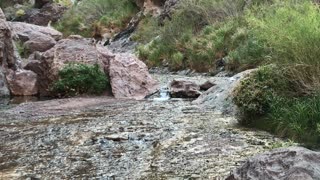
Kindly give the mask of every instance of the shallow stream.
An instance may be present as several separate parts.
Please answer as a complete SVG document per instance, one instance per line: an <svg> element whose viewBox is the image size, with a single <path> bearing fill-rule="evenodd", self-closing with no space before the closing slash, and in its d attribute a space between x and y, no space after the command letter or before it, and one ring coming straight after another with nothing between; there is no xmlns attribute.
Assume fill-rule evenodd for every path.
<svg viewBox="0 0 320 180"><path fill-rule="evenodd" d="M283 141L265 132L242 128L237 125L237 121L232 117L226 117L216 112L209 111L194 105L189 101L177 99L169 99L165 101L145 100L141 101L119 100L109 97L90 97L86 98L78 98L62 99L24 103L8 109L0 110L0 179L23 179L27 178L44 179L223 179L236 167L249 156L268 150L276 144L281 144ZM156 78L165 83L173 77L168 75L155 75Z"/></svg>

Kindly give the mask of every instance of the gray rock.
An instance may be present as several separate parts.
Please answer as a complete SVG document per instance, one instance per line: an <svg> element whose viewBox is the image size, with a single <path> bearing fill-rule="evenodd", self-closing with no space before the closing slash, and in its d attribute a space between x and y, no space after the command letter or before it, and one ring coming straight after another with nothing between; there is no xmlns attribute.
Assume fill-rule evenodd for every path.
<svg viewBox="0 0 320 180"><path fill-rule="evenodd" d="M241 180L245 179L256 180L320 180L320 152L316 152L300 147L291 147L289 148L285 148L273 150L273 151L258 155L248 159L244 164L233 172L226 180Z"/></svg>
<svg viewBox="0 0 320 180"><path fill-rule="evenodd" d="M220 112L222 112L226 114L235 115L237 111L236 105L232 102L232 93L235 87L237 86L241 79L242 79L252 72L254 70L249 70L242 72L232 77L217 77L213 83L217 84L202 94L199 98L194 101L193 100L193 104L198 105L203 108L210 109Z"/></svg>

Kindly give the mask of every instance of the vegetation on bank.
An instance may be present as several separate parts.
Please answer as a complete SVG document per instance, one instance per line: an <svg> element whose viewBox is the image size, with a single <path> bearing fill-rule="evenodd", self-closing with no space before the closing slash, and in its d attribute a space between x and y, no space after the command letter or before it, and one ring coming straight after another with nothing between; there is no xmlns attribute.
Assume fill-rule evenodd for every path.
<svg viewBox="0 0 320 180"><path fill-rule="evenodd" d="M131 18L133 16L138 12L138 8L132 1L128 0L91 0L89 1L82 1L76 4L70 9L65 13L63 17L58 24L55 25L58 30L64 33L65 36L76 34L81 35L85 37L90 37L101 38L104 33L108 33L112 35L117 32L124 28Z"/></svg>
<svg viewBox="0 0 320 180"><path fill-rule="evenodd" d="M274 0L264 1L253 1L249 4L245 1L234 2L226 0L201 0L197 1L187 0L181 2L171 20L165 20L161 27L156 18L149 17L143 19L132 39L143 43L137 49L138 55L150 66L159 66L166 65L173 70L185 69L187 68L202 72L213 72L217 71L222 61L226 70L236 73L250 68L261 67L243 81L234 93L234 101L241 109L241 123L252 126L259 127L302 142L316 144L320 143L319 91L320 79L320 28L320 12L319 5L315 2L306 0L302 1L289 0L285 1Z"/></svg>
<svg viewBox="0 0 320 180"><path fill-rule="evenodd" d="M320 44L320 23L318 20L320 17L320 10L318 5L308 1L295 3L291 2L279 2L267 7L256 7L262 13L258 16L251 12L246 15L247 21L252 33L253 37L262 42L266 50L268 59L265 63L273 65L261 67L255 72L243 81L234 94L234 101L240 107L242 115L242 123L258 127L272 131L282 136L286 136L305 143L319 145L320 141L320 113L319 108L320 98L319 94L320 70L319 52Z"/></svg>
<svg viewBox="0 0 320 180"><path fill-rule="evenodd" d="M63 69L59 71L59 80L54 83L52 87L52 91L61 96L74 96L82 94L92 94L97 95L101 94L106 91L109 85L109 81L104 72L100 69L99 65L95 64L96 65L89 65L73 63L66 65Z"/></svg>

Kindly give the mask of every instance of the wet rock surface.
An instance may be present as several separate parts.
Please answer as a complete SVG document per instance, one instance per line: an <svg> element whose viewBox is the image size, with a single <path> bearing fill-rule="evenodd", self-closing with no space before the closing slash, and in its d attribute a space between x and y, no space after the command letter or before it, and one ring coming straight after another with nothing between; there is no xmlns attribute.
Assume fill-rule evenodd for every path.
<svg viewBox="0 0 320 180"><path fill-rule="evenodd" d="M162 102L147 100L142 101L122 100L105 97L84 97L27 103L8 109L0 110L0 141L2 142L0 154L0 177L7 179L32 178L47 179L182 179L221 179L227 177L231 171L248 157L267 150L275 143L281 143L282 141L265 132L240 128L236 125L236 120L231 117L227 118L218 113L200 108L189 101L174 99ZM162 84L177 77L154 75Z"/></svg>

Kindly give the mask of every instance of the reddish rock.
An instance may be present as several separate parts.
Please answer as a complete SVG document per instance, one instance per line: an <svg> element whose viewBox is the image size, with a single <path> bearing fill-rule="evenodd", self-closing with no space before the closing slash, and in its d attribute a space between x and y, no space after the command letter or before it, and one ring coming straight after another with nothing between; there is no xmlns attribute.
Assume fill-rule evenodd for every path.
<svg viewBox="0 0 320 180"><path fill-rule="evenodd" d="M7 79L11 93L12 95L21 96L27 96L34 95L38 94L37 81L37 76L34 72L26 70L20 70L16 71L10 71L7 77Z"/></svg>
<svg viewBox="0 0 320 180"><path fill-rule="evenodd" d="M182 80L173 80L170 84L170 93L171 97L176 98L196 98L200 96L201 94L199 85L193 82L181 79Z"/></svg>
<svg viewBox="0 0 320 180"><path fill-rule="evenodd" d="M40 95L44 96L51 95L49 90L52 83L58 79L58 73L66 64L71 63L79 63L92 65L97 63L105 73L108 74L109 64L109 59L112 57L108 50L104 47L99 45L96 45L92 39L87 39L80 36L71 36L67 39L64 39L57 42L55 46L49 50L39 55L39 57L34 56L34 60L29 62L25 67L25 69L31 70L37 73L39 79L39 83Z"/></svg>
<svg viewBox="0 0 320 180"><path fill-rule="evenodd" d="M122 98L137 99L137 100L145 98L146 96L155 92L158 88L158 83L153 79L149 73L146 65L135 56L133 54L121 53L116 55L114 58L110 60L109 74L111 83L112 91L116 98Z"/></svg>

